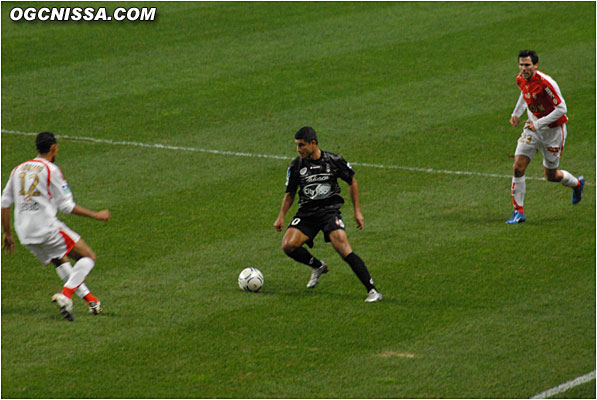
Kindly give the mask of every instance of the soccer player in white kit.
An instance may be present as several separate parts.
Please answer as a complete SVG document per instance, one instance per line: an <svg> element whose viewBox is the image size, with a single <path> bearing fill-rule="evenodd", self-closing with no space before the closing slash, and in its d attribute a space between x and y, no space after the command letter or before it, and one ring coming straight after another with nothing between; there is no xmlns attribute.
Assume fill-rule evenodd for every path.
<svg viewBox="0 0 597 400"><path fill-rule="evenodd" d="M68 320L73 321L72 298L74 293L88 302L89 313L96 314L101 312L100 302L89 290L83 282L95 265L96 255L76 232L69 228L56 217L57 210L67 213L94 218L98 220L106 221L111 217L108 210L95 212L75 204L70 188L59 167L54 164L58 151L58 146L55 136L49 132L42 132L36 136L37 157L21 164L13 170L1 197L1 219L4 232L3 247L9 255L14 252L14 241L11 231L11 206L15 204L15 229L20 242L26 247L45 265L52 263L56 266L56 272L64 282L62 292L54 295L51 300L57 303L63 316ZM73 267L69 261L69 257L77 260Z"/></svg>
<svg viewBox="0 0 597 400"><path fill-rule="evenodd" d="M511 191L514 210L510 218L505 223L512 224L518 224L526 221L523 208L526 189L525 174L526 169L532 158L538 151L542 152L545 178L551 182L559 182L564 186L572 188L572 204L578 204L582 199L585 180L583 176L577 178L565 170L558 169L567 134L566 125L568 119L566 115L567 109L564 99L556 82L549 76L538 70L538 54L533 50L521 50L518 55L519 67L519 73L516 80L521 92L518 101L510 119L510 124L515 127L519 125L521 115L527 110L528 119L524 124L524 129L517 145L513 167L513 175Z"/></svg>

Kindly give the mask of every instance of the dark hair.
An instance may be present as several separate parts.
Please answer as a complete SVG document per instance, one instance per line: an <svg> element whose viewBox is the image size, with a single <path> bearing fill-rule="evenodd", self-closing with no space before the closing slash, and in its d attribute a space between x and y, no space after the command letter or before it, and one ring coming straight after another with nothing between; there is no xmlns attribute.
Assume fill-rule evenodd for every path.
<svg viewBox="0 0 597 400"><path fill-rule="evenodd" d="M308 143L310 143L313 139L318 144L318 140L317 135L315 131L312 127L305 126L298 130L295 135L295 139L299 140L303 140Z"/></svg>
<svg viewBox="0 0 597 400"><path fill-rule="evenodd" d="M57 143L56 139L53 133L49 132L42 132L37 135L36 140L36 147L40 155L41 154L48 154L52 145Z"/></svg>
<svg viewBox="0 0 597 400"><path fill-rule="evenodd" d="M518 57L521 58L531 57L532 62L535 66L539 61L539 57L536 51L532 50L522 50L520 51L519 52Z"/></svg>

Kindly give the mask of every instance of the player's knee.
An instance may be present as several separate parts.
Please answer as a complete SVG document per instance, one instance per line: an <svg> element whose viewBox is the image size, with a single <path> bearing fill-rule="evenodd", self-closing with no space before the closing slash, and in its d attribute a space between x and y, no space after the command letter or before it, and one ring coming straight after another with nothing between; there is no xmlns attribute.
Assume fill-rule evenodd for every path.
<svg viewBox="0 0 597 400"><path fill-rule="evenodd" d="M350 246L348 245L346 246L344 246L336 248L337 253L341 256L342 259L344 259L353 252Z"/></svg>
<svg viewBox="0 0 597 400"><path fill-rule="evenodd" d="M286 255L288 255L294 251L299 246L297 246L291 242L286 240L283 240L282 243L282 249Z"/></svg>
<svg viewBox="0 0 597 400"><path fill-rule="evenodd" d="M525 172L525 168L520 165L516 163L514 163L513 166L513 173L515 177L520 177L524 176Z"/></svg>
<svg viewBox="0 0 597 400"><path fill-rule="evenodd" d="M546 175L546 177L547 181L552 182L556 182L558 181L556 177L552 175Z"/></svg>
<svg viewBox="0 0 597 400"><path fill-rule="evenodd" d="M336 231L330 235L330 240L331 238L332 245L342 258L344 258L349 255L352 251L351 247L345 234L343 231Z"/></svg>
<svg viewBox="0 0 597 400"><path fill-rule="evenodd" d="M65 257L61 259L57 258L56 259L52 259L51 262L55 267L58 267L67 262L68 262L68 259L65 255Z"/></svg>
<svg viewBox="0 0 597 400"><path fill-rule="evenodd" d="M557 173L554 171L545 171L545 174L544 174L547 181L552 182L560 182L562 178L558 178Z"/></svg>
<svg viewBox="0 0 597 400"><path fill-rule="evenodd" d="M93 262L95 264L97 260L97 257L95 253L90 249L89 250L88 254L85 255L85 257L90 258Z"/></svg>
<svg viewBox="0 0 597 400"><path fill-rule="evenodd" d="M343 241L345 242L340 243L335 246L335 250L340 254L342 258L344 258L350 254L351 252L352 254L352 249L348 241Z"/></svg>

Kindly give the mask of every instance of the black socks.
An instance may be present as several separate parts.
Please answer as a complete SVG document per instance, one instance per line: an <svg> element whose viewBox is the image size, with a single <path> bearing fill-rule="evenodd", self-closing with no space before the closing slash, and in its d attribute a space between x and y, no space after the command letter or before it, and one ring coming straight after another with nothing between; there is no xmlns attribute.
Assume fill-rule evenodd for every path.
<svg viewBox="0 0 597 400"><path fill-rule="evenodd" d="M344 259L350 266L353 271L369 292L372 289L376 289L374 285L373 286L373 281L369 272L363 261L359 256L353 252Z"/></svg>
<svg viewBox="0 0 597 400"><path fill-rule="evenodd" d="M318 268L322 266L321 261L317 259L310 254L308 250L303 247L298 247L293 251L286 254L291 258L298 262L302 263L309 266L313 268Z"/></svg>
<svg viewBox="0 0 597 400"><path fill-rule="evenodd" d="M369 292L372 289L376 289L370 274L362 259L356 254L353 252L344 259L349 265L353 271ZM309 251L303 247L299 247L286 255L298 262L314 268L318 268L322 266L322 262L311 255Z"/></svg>

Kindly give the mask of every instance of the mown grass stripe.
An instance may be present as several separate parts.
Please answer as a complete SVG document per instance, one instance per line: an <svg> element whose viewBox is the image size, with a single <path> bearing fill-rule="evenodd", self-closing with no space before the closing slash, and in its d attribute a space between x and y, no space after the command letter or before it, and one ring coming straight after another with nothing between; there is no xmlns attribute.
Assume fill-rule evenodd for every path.
<svg viewBox="0 0 597 400"><path fill-rule="evenodd" d="M114 145L130 146L169 150L186 151L206 153L231 156L261 158L287 160L291 160L293 157L275 155L228 151L212 149L157 144L153 144L130 141L115 141L107 139L100 139L88 137L84 137L64 135L56 135L60 138L77 141L84 141ZM492 178L509 179L511 175L479 172L473 171L442 170L438 169L417 167L413 167L394 165L376 164L356 162L350 162L352 165L366 167L384 169L393 169L434 174L458 175L469 176L476 176ZM12 130L2 129L2 133L18 135L34 136L38 133L16 131ZM526 176L530 180L545 180L545 178L539 177Z"/></svg>

